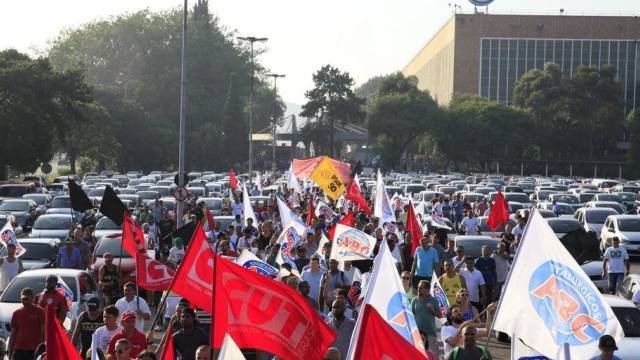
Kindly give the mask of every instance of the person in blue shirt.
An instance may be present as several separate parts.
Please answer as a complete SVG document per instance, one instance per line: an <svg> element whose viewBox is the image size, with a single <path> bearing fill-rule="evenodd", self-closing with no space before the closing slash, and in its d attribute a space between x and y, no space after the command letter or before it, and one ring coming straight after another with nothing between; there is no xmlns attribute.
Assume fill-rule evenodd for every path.
<svg viewBox="0 0 640 360"><path fill-rule="evenodd" d="M459 225L463 218L463 203L461 200L461 196L459 193L451 203L450 201L450 205L452 212L452 216L451 220L455 223L456 229Z"/></svg>
<svg viewBox="0 0 640 360"><path fill-rule="evenodd" d="M614 353L618 348L615 339L610 335L602 335L599 340L599 346L600 354L590 359L593 360L622 360L619 357L614 355Z"/></svg>
<svg viewBox="0 0 640 360"><path fill-rule="evenodd" d="M413 279L413 284L414 292L417 290L418 284L421 280L426 280L429 284L430 282L434 271L437 267L439 263L438 255L436 249L430 246L429 238L428 234L422 237L421 242L421 246L417 248L414 254L414 259L411 270L411 274Z"/></svg>
<svg viewBox="0 0 640 360"><path fill-rule="evenodd" d="M59 250L58 259L58 268L84 269L82 258L80 252L78 248L74 246L74 240L69 237L64 239L65 246Z"/></svg>

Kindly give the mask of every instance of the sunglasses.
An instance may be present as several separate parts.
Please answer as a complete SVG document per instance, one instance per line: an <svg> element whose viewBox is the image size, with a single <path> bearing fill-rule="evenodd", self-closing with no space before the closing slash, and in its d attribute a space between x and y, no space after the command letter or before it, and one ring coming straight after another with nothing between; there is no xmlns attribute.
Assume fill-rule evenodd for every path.
<svg viewBox="0 0 640 360"><path fill-rule="evenodd" d="M402 277L403 280L410 280L410 277Z"/></svg>

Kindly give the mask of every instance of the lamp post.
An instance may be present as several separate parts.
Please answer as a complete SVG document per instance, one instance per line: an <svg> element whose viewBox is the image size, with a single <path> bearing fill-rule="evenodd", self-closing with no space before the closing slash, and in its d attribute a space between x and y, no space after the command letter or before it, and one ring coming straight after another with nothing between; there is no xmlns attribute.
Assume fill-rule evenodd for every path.
<svg viewBox="0 0 640 360"><path fill-rule="evenodd" d="M187 27L188 6L187 4L188 0L184 0L183 14L182 35L181 68L181 87L180 106L179 129L179 151L178 174L178 181L177 186L181 187L187 185L184 183L185 161L185 131L186 95L186 68L185 63L186 49ZM179 200L177 203L177 209L176 223L178 228L183 225L183 218L184 202Z"/></svg>
<svg viewBox="0 0 640 360"><path fill-rule="evenodd" d="M254 42L263 42L269 39L265 37L261 38L251 36L247 37L236 37L240 40L250 42L251 71L250 88L250 96L249 103L250 101L249 112L249 180L249 185L251 188L252 180L253 148L252 138L253 114L254 81L254 74L255 70L254 59Z"/></svg>
<svg viewBox="0 0 640 360"><path fill-rule="evenodd" d="M275 172L277 168L276 159L276 129L277 97L277 78L283 78L287 75L283 74L278 74L272 73L266 75L273 78L274 90L274 110L272 128L273 126L272 133L272 171Z"/></svg>

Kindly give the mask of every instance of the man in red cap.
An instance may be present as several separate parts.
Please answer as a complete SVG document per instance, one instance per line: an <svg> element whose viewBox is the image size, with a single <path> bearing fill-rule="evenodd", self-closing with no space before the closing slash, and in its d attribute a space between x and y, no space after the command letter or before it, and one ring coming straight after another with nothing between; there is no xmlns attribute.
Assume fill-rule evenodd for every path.
<svg viewBox="0 0 640 360"><path fill-rule="evenodd" d="M133 359L141 352L147 349L147 341L144 334L136 329L136 316L134 312L128 311L123 313L121 320L122 331L114 335L109 342L108 351L108 360L116 360L115 348L116 342L120 339L127 338L131 343L131 350L130 355Z"/></svg>

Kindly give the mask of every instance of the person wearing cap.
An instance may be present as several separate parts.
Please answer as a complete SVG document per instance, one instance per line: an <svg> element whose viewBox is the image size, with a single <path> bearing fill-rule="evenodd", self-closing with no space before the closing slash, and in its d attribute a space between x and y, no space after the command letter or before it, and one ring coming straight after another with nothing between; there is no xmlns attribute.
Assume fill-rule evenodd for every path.
<svg viewBox="0 0 640 360"><path fill-rule="evenodd" d="M618 348L615 339L610 335L606 334L599 337L599 343L598 347L600 351L600 354L590 359L591 360L622 360L619 357L614 355L614 353Z"/></svg>
<svg viewBox="0 0 640 360"><path fill-rule="evenodd" d="M33 303L34 293L32 289L27 287L21 290L21 298L22 306L13 312L11 319L11 334L8 346L8 354L10 359L21 360L29 360L33 359L35 350L44 339L45 312L42 308Z"/></svg>
<svg viewBox="0 0 640 360"><path fill-rule="evenodd" d="M199 327L197 327L195 322L196 314L192 308L188 307L182 310L181 319L182 328L173 334L174 349L182 355L182 359L195 359L195 353L197 348L202 345L209 345L209 335L204 333Z"/></svg>
<svg viewBox="0 0 640 360"><path fill-rule="evenodd" d="M174 246L170 249L168 258L167 259L169 262L176 266L181 262L184 257L185 253L184 244L184 240L180 237L176 237L174 241Z"/></svg>
<svg viewBox="0 0 640 360"><path fill-rule="evenodd" d="M23 264L21 260L15 256L16 254L16 245L12 242L8 242L6 246L7 252L7 256L0 257L0 292L4 291L12 279L24 270Z"/></svg>
<svg viewBox="0 0 640 360"><path fill-rule="evenodd" d="M69 310L67 302L64 296L55 289L59 281L57 275L51 274L46 277L45 284L45 289L35 297L34 303L44 309L48 306L54 306L54 311L58 316L61 323L63 323Z"/></svg>
<svg viewBox="0 0 640 360"><path fill-rule="evenodd" d="M121 321L122 330L114 335L110 340L107 351L108 355L107 360L116 360L116 343L121 339L127 339L131 344L130 357L134 358L141 352L147 349L147 340L144 334L136 329L136 314L131 311L126 311L122 314Z"/></svg>
<svg viewBox="0 0 640 360"><path fill-rule="evenodd" d="M145 320L150 320L151 314L147 301L136 294L136 284L132 282L129 282L124 285L124 297L120 298L115 304L121 315L128 311L137 315L135 319L135 326L139 331L143 331Z"/></svg>
<svg viewBox="0 0 640 360"><path fill-rule="evenodd" d="M98 298L94 297L87 301L86 305L87 307L87 311L82 312L77 319L76 325L73 331L71 339L74 346L77 346L79 339L80 341L80 353L85 355L91 347L92 337L95 331L104 325L103 316L99 308L100 302Z"/></svg>
<svg viewBox="0 0 640 360"><path fill-rule="evenodd" d="M103 256L104 264L100 267L98 280L101 288L105 303L105 305L110 305L114 303L118 296L120 275L118 267L113 264L113 254L110 252L105 252Z"/></svg>
<svg viewBox="0 0 640 360"><path fill-rule="evenodd" d="M62 242L66 245L60 248L58 255L58 261L57 267L61 268L82 269L84 265L80 251L75 245L75 241L70 237L66 237Z"/></svg>

